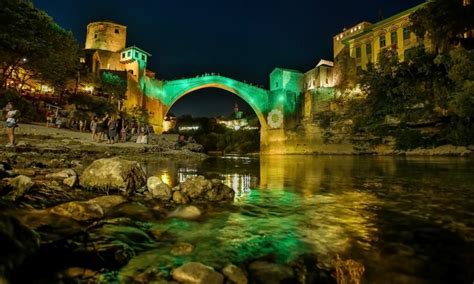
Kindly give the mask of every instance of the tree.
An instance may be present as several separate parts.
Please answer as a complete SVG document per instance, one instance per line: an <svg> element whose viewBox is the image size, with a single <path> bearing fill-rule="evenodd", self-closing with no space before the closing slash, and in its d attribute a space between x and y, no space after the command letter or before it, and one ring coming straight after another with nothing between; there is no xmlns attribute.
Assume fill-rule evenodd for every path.
<svg viewBox="0 0 474 284"><path fill-rule="evenodd" d="M104 71L101 76L101 84L103 91L109 95L109 96L113 96L116 99L124 99L126 94L127 88L127 82L126 77L124 78L119 75L121 74L110 72L112 71Z"/></svg>
<svg viewBox="0 0 474 284"><path fill-rule="evenodd" d="M424 7L414 12L410 17L412 24L411 28L416 35L420 38L423 38L427 33L433 44L435 52L442 53L446 50L449 43L456 43L465 41L462 35L465 32L474 29L474 5L463 5L463 0L434 0L428 2Z"/></svg>
<svg viewBox="0 0 474 284"><path fill-rule="evenodd" d="M3 0L0 9L0 66L2 69L2 74L0 78L0 88L6 86L6 81L21 69L28 71L23 73L24 77L19 79L23 81L33 78L41 80L50 84L55 87L63 87L67 78L72 75L78 63L78 54L79 48L77 43L72 34L64 30L55 23L46 13L35 8L30 1L14 0Z"/></svg>
<svg viewBox="0 0 474 284"><path fill-rule="evenodd" d="M336 83L336 89L342 92L346 91L346 90L354 87L357 83L356 64L355 59L350 56L349 48L344 48L335 58L334 68Z"/></svg>

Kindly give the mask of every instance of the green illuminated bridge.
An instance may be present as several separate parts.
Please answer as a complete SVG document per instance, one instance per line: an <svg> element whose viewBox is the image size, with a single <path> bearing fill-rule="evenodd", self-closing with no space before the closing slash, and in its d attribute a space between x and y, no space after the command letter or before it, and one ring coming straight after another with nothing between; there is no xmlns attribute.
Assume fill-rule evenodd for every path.
<svg viewBox="0 0 474 284"><path fill-rule="evenodd" d="M219 88L233 93L241 98L249 104L255 112L259 120L261 127L260 133L261 151L269 153L288 153L287 146L290 140L296 138L290 131L301 121L301 113L297 112L303 108L303 74L296 70L277 68L270 75L270 85L268 90L251 85L228 77L217 75L200 76L177 80L166 81L149 78L143 75L137 84L136 79L129 78L129 88L125 107L145 107L150 114L150 122L153 126L156 133L162 133L164 118L172 106L182 97L196 90L207 88ZM300 145L298 141L295 145Z"/></svg>
<svg viewBox="0 0 474 284"><path fill-rule="evenodd" d="M227 77L217 75L213 75L169 81L161 81L151 80L145 83L145 93L147 97L159 100L163 104L165 112L162 114L166 115L166 113L172 106L176 102L182 97L194 91L205 88L219 88L233 93L241 98L249 104L255 112L259 118L261 123L265 123L264 115L268 113L269 103L269 91L264 89L241 82Z"/></svg>

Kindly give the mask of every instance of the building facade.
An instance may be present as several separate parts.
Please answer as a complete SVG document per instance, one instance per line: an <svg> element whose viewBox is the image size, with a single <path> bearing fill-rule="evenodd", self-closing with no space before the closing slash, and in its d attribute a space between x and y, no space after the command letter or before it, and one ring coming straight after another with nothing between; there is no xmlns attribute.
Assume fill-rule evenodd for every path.
<svg viewBox="0 0 474 284"><path fill-rule="evenodd" d="M379 53L383 50L389 48L397 52L399 59L403 61L408 50L419 44L423 44L426 48L430 48L430 41L428 37L419 40L410 29L410 15L417 10L423 7L425 3L419 5L390 17L374 24L364 21L340 33L333 37L334 55L335 59L347 48L351 58L355 58L356 70L366 69L369 63L377 63Z"/></svg>

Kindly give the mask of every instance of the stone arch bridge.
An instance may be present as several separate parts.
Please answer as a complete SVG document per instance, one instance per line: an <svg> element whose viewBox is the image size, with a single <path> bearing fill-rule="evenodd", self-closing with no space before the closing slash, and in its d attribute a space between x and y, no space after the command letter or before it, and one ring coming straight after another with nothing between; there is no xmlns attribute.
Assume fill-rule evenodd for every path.
<svg viewBox="0 0 474 284"><path fill-rule="evenodd" d="M276 68L270 75L270 90L263 89L225 76L215 75L202 76L177 80L165 81L153 79L144 76L137 80L129 77L129 86L126 100L124 106L128 108L139 106L147 109L150 114L150 121L156 133L161 133L163 129L163 121L170 108L182 97L194 91L205 88L219 88L235 94L248 103L257 115L261 126L260 136L261 152L266 153L288 153L287 149L288 137L288 130L301 122L301 114L299 110L304 109L302 96L303 74L295 70Z"/></svg>

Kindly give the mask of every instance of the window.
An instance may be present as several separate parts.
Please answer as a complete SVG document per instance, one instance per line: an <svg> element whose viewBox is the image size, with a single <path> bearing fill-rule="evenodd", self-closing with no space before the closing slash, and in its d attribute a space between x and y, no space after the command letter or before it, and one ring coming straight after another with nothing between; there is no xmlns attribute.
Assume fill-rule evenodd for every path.
<svg viewBox="0 0 474 284"><path fill-rule="evenodd" d="M119 34L119 28L115 28L115 34Z"/></svg>
<svg viewBox="0 0 474 284"><path fill-rule="evenodd" d="M356 58L361 58L361 47L356 47Z"/></svg>
<svg viewBox="0 0 474 284"><path fill-rule="evenodd" d="M127 57L131 57L131 51L128 51L127 53Z"/></svg>
<svg viewBox="0 0 474 284"><path fill-rule="evenodd" d="M122 53L122 58L125 58L125 53L126 52Z"/></svg>
<svg viewBox="0 0 474 284"><path fill-rule="evenodd" d="M145 60L145 56L146 55L142 54L142 60Z"/></svg>
<svg viewBox="0 0 474 284"><path fill-rule="evenodd" d="M397 45L398 42L397 33L398 32L395 31L391 32L391 45L393 46Z"/></svg>
<svg viewBox="0 0 474 284"><path fill-rule="evenodd" d="M278 82L275 82L276 86L277 88L278 86Z"/></svg>
<svg viewBox="0 0 474 284"><path fill-rule="evenodd" d="M379 37L380 48L384 48L386 46L386 42L385 35L383 35Z"/></svg>
<svg viewBox="0 0 474 284"><path fill-rule="evenodd" d="M137 52L135 52L135 57L138 58L139 58L139 53Z"/></svg>
<svg viewBox="0 0 474 284"><path fill-rule="evenodd" d="M403 31L403 37L404 41L409 40L410 40L410 35L411 33L409 29L408 28L404 28Z"/></svg>
<svg viewBox="0 0 474 284"><path fill-rule="evenodd" d="M99 36L96 34L95 33L94 38L97 38Z"/></svg>
<svg viewBox="0 0 474 284"><path fill-rule="evenodd" d="M372 48L371 43L367 43L366 46L366 53L368 56L372 54Z"/></svg>

